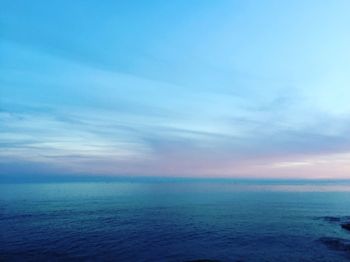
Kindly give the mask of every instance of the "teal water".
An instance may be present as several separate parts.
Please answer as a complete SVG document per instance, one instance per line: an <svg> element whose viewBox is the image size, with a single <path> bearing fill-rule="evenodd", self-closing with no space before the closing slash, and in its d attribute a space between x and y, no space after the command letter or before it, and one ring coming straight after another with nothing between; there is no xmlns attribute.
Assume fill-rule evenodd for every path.
<svg viewBox="0 0 350 262"><path fill-rule="evenodd" d="M349 261L348 246L330 245L321 240L325 238L344 241L350 238L350 233L340 227L338 220L350 215L350 186L349 182L327 183L300 182L296 183L270 183L248 182L244 183L192 181L188 182L132 182L93 182L6 184L0 184L0 261L174 261L187 261L203 259L209 259L221 261ZM335 217L334 221L326 217Z"/></svg>

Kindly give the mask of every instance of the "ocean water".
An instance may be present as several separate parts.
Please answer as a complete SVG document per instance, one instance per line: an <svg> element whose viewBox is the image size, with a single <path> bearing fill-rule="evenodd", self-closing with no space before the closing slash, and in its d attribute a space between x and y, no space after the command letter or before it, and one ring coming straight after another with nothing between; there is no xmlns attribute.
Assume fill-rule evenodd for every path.
<svg viewBox="0 0 350 262"><path fill-rule="evenodd" d="M350 247L346 241L350 239L350 233L340 227L340 221L350 215L350 182L327 183L301 182L296 183L226 182L191 181L187 182L137 182L92 182L5 184L0 184L0 261L190 261L203 260L226 261L349 261Z"/></svg>

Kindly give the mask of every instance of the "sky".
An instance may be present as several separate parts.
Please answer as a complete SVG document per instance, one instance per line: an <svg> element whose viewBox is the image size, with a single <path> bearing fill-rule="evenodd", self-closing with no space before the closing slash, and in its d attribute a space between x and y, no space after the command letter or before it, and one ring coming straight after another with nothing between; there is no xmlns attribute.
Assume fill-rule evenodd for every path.
<svg viewBox="0 0 350 262"><path fill-rule="evenodd" d="M38 0L34 1L2 0L0 12L0 176L89 176L94 175L119 176L270 178L350 178L350 0L242 1L200 0L146 1Z"/></svg>

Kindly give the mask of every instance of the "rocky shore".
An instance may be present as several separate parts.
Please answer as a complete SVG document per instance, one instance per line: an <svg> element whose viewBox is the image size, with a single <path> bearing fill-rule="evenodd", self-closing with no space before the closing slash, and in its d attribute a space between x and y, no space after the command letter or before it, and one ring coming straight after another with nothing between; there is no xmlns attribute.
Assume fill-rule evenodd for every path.
<svg viewBox="0 0 350 262"><path fill-rule="evenodd" d="M345 252L350 256L350 236L349 239L333 237L323 237L319 239L319 240L329 248L333 250ZM321 217L321 219L330 223L332 223L349 232L350 234L350 216L337 217L333 216L324 216L326 217Z"/></svg>

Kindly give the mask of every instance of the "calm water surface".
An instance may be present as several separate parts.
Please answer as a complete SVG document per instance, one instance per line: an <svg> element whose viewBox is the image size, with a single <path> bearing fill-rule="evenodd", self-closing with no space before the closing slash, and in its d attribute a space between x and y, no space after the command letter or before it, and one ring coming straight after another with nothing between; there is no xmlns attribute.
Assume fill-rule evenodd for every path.
<svg viewBox="0 0 350 262"><path fill-rule="evenodd" d="M111 182L59 183L0 184L0 261L94 261L98 260L111 261L189 261L199 259L210 259L222 261L349 261L348 252L330 249L318 239L325 237L350 239L350 233L342 229L338 224L321 219L326 216L339 217L350 215L350 183L304 183L289 184L206 182Z"/></svg>

